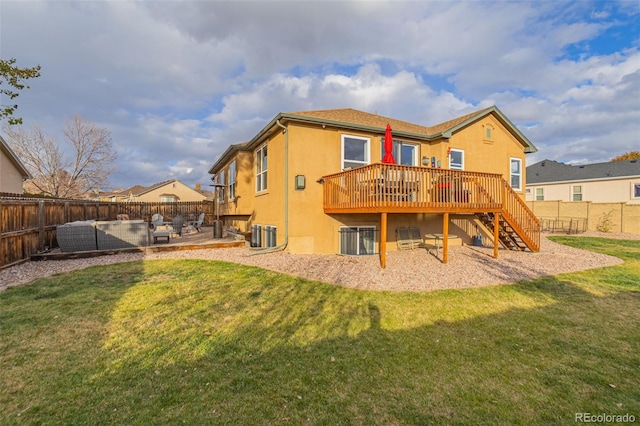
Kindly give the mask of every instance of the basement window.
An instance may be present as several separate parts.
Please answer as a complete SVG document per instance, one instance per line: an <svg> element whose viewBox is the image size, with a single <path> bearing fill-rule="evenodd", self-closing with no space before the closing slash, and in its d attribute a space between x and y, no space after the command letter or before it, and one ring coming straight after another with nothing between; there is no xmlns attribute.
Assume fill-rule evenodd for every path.
<svg viewBox="0 0 640 426"><path fill-rule="evenodd" d="M374 226L355 226L353 227L340 227L340 254L357 256L364 255L375 255L376 229Z"/></svg>

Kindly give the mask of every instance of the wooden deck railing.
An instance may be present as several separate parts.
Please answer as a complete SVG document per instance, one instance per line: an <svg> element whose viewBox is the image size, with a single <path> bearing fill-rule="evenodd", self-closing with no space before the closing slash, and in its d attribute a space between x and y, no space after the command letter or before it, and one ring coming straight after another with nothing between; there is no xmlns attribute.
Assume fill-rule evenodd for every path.
<svg viewBox="0 0 640 426"><path fill-rule="evenodd" d="M534 251L539 250L539 222L523 201L511 188L501 175L497 174L461 171L377 163L322 177L324 185L323 205L325 213L448 213L463 213L500 212L516 232L524 234L523 241Z"/></svg>

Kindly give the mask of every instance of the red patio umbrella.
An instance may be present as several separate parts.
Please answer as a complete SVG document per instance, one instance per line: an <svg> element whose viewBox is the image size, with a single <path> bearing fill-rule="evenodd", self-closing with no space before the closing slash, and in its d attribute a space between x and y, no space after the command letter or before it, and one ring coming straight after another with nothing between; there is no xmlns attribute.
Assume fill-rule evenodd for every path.
<svg viewBox="0 0 640 426"><path fill-rule="evenodd" d="M395 160L392 153L393 147L392 130L391 125L387 124L384 140L384 149L385 153L381 163L395 164Z"/></svg>

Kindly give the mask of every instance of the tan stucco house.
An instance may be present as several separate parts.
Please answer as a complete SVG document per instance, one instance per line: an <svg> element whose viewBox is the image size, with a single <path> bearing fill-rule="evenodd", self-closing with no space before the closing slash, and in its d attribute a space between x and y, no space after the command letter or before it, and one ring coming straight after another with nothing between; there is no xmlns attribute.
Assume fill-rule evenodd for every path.
<svg viewBox="0 0 640 426"><path fill-rule="evenodd" d="M19 194L24 194L23 185L24 181L32 177L24 165L14 152L13 152L4 139L0 135L0 193Z"/></svg>
<svg viewBox="0 0 640 426"><path fill-rule="evenodd" d="M527 182L526 201L588 201L600 203L619 202L631 204L640 204L640 161L636 160L617 161L582 165L571 165L546 159L527 167Z"/></svg>
<svg viewBox="0 0 640 426"><path fill-rule="evenodd" d="M138 185L122 190L113 192L108 194L100 194L101 198L107 198L111 201L126 202L161 202L165 203L172 202L197 202L213 199L213 193L208 191L197 188L192 188L176 179L172 179L151 185L146 187Z"/></svg>
<svg viewBox="0 0 640 426"><path fill-rule="evenodd" d="M218 208L225 227L251 234L252 246L285 249L294 253L338 253L346 255L380 254L383 267L387 251L396 249L400 232L404 229L418 229L421 235L440 235L446 248L450 234L461 238L454 240L469 243L476 234L483 233L493 243L496 257L499 243L508 248L539 250L539 224L524 202L525 186L525 156L537 148L494 106L430 127L352 109L339 109L280 113L249 141L230 146L209 169L214 183L220 186ZM386 125L392 127L392 151L395 164L382 163ZM502 240L505 235L516 242Z"/></svg>

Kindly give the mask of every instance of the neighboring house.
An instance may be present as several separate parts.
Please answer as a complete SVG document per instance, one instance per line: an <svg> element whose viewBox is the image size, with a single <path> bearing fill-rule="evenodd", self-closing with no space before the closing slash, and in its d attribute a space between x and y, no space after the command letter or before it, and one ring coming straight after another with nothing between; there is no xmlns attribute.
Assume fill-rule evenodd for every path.
<svg viewBox="0 0 640 426"><path fill-rule="evenodd" d="M380 253L382 266L387 251L396 249L396 234L404 228L417 227L421 233L454 233L467 242L482 229L489 234L481 222L481 216L497 214L507 218L524 217L527 225L513 223L522 235L530 249L539 250L539 224L524 202L525 184L525 154L536 151L534 145L494 106L430 127L424 126L351 109L342 109L280 113L250 141L230 146L210 168L214 184L219 185L219 211L225 227L251 233L252 246L285 248L292 253L338 253L352 255ZM396 164L383 164L385 127L392 126L393 152ZM490 236L499 230L491 224Z"/></svg>
<svg viewBox="0 0 640 426"><path fill-rule="evenodd" d="M609 202L623 202L631 204L640 204L640 161L636 160L617 161L574 166L546 159L527 167L527 181L526 201L587 201L604 203Z"/></svg>
<svg viewBox="0 0 640 426"><path fill-rule="evenodd" d="M138 185L122 190L113 192L108 194L100 194L100 198L108 198L109 201L130 202L181 202L213 200L213 192L202 190L198 187L192 188L177 180L174 179L154 184L147 187Z"/></svg>
<svg viewBox="0 0 640 426"><path fill-rule="evenodd" d="M0 193L20 194L24 194L23 185L24 181L32 177L24 165L14 152L13 152L4 139L0 135Z"/></svg>

